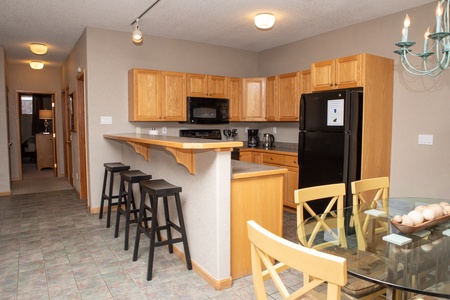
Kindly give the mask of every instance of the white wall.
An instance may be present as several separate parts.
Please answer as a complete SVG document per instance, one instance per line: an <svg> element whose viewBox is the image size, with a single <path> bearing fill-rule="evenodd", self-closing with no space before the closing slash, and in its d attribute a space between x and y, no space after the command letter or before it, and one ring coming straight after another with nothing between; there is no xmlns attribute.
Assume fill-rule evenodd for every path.
<svg viewBox="0 0 450 300"><path fill-rule="evenodd" d="M5 54L4 49L0 46L0 151L3 155L0 156L0 195L6 195L11 193L10 179L9 152L8 141L7 110L6 71Z"/></svg>
<svg viewBox="0 0 450 300"><path fill-rule="evenodd" d="M450 131L448 114L450 107L449 91L450 87L450 71L445 71L436 78L425 77L421 78L410 75L401 67L398 55L392 52L398 48L394 44L401 40L401 33L405 11L387 17L332 32L266 51L260 53L260 75L264 76L308 69L311 62L320 61L365 52L394 59L394 100L391 175L391 196L426 196L450 199L450 155L448 150L450 146ZM409 29L409 39L417 41L417 45L413 48L414 52L421 52L423 45L423 34L428 26L434 27L435 3L407 11L411 19L411 25ZM434 138L434 146L417 145L418 134L432 134Z"/></svg>

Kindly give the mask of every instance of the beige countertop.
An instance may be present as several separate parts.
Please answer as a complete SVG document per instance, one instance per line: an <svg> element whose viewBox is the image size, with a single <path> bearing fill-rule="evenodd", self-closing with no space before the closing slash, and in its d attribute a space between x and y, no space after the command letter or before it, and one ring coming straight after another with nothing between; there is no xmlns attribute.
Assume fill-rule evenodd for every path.
<svg viewBox="0 0 450 300"><path fill-rule="evenodd" d="M257 164L235 160L231 160L231 166L232 174L231 179L237 179L255 177L265 176L277 174L282 174L287 173L288 170L285 168L265 165L261 164Z"/></svg>

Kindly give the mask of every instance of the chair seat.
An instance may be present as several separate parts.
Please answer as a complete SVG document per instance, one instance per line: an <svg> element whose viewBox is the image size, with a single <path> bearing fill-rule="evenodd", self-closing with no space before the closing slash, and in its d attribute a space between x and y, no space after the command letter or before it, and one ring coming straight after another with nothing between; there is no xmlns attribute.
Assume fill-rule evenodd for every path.
<svg viewBox="0 0 450 300"><path fill-rule="evenodd" d="M353 297L358 298L364 297L364 296L372 294L383 289L384 287L385 286L375 283L371 282L349 275L348 275L347 279L347 283L346 285L342 287L342 291L347 294Z"/></svg>
<svg viewBox="0 0 450 300"><path fill-rule="evenodd" d="M119 162L115 162L111 163L104 163L104 168L110 172L116 172L128 170L130 169L130 166L125 165Z"/></svg>

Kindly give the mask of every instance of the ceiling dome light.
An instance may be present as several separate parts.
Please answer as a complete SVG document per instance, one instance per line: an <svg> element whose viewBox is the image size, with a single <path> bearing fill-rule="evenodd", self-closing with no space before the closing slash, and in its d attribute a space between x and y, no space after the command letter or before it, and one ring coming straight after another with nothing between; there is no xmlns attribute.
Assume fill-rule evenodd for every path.
<svg viewBox="0 0 450 300"><path fill-rule="evenodd" d="M40 43L31 43L30 45L30 49L32 52L33 53L37 55L42 55L46 54L48 49L47 45Z"/></svg>
<svg viewBox="0 0 450 300"><path fill-rule="evenodd" d="M254 21L256 26L261 29L268 29L272 28L275 22L275 16L269 13L259 13L261 14L257 14L254 18Z"/></svg>
<svg viewBox="0 0 450 300"><path fill-rule="evenodd" d="M132 38L133 42L138 43L142 42L142 32L140 30L139 23L139 19L136 19L136 24L135 29L132 33Z"/></svg>
<svg viewBox="0 0 450 300"><path fill-rule="evenodd" d="M43 68L44 67L44 63L40 61L31 61L30 63L30 67L33 69L39 70Z"/></svg>

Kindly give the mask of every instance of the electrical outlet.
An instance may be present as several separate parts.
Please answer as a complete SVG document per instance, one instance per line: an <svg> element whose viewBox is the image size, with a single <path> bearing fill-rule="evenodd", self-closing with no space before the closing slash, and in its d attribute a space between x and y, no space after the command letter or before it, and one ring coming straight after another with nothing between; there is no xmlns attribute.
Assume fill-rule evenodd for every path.
<svg viewBox="0 0 450 300"><path fill-rule="evenodd" d="M101 116L101 124L112 124L112 116Z"/></svg>
<svg viewBox="0 0 450 300"><path fill-rule="evenodd" d="M277 132L277 128L275 127L273 127L273 134L276 134Z"/></svg>
<svg viewBox="0 0 450 300"><path fill-rule="evenodd" d="M418 144L427 145L433 145L433 135L425 134L419 134L418 137Z"/></svg>
<svg viewBox="0 0 450 300"><path fill-rule="evenodd" d="M167 134L167 127L162 127L162 132L163 136L165 134Z"/></svg>
<svg viewBox="0 0 450 300"><path fill-rule="evenodd" d="M248 133L248 131L249 127L245 127L245 132Z"/></svg>
<svg viewBox="0 0 450 300"><path fill-rule="evenodd" d="M141 127L136 127L136 134L141 134Z"/></svg>

